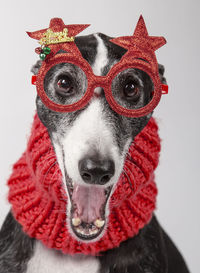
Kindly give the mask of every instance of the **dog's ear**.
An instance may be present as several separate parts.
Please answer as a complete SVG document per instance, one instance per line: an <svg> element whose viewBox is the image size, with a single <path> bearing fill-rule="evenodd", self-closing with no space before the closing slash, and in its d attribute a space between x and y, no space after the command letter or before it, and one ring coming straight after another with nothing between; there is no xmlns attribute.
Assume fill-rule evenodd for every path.
<svg viewBox="0 0 200 273"><path fill-rule="evenodd" d="M42 62L43 61L39 60L35 63L36 64L32 66L31 71L34 75L37 75L40 68L42 64Z"/></svg>
<svg viewBox="0 0 200 273"><path fill-rule="evenodd" d="M159 64L158 65L159 75L160 79L163 84L167 84L166 78L164 76L165 69L163 65Z"/></svg>

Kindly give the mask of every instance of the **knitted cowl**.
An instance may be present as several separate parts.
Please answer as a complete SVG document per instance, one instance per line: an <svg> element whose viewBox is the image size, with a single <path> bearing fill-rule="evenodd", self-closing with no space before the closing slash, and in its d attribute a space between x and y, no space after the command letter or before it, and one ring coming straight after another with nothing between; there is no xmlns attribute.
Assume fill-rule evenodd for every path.
<svg viewBox="0 0 200 273"><path fill-rule="evenodd" d="M112 195L109 200L109 214L103 235L97 242L85 242L79 241L69 230L66 211L68 198L61 183L66 183L62 179L62 174L59 168L54 150L46 128L41 122L36 113L34 120L30 137L28 141L27 148L20 159L14 164L12 173L8 181L9 191L8 199L12 206L12 212L17 221L21 224L25 233L41 241L48 247L60 250L64 253L73 254L81 253L91 255L96 255L104 251L117 247L123 241L136 235L150 220L155 207L157 189L154 180L154 171L158 164L159 153L160 149L160 140L158 134L158 128L155 121L152 117L146 126L135 139L131 145L124 165L123 171Z"/></svg>

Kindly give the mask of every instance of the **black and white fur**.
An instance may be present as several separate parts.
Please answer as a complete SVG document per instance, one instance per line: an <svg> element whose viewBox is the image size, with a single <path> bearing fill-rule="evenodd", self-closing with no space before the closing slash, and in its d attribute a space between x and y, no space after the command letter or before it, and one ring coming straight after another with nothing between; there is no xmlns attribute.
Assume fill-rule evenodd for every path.
<svg viewBox="0 0 200 273"><path fill-rule="evenodd" d="M38 241L29 237L23 232L21 227L15 220L10 211L2 227L0 234L0 273L62 273L66 272L75 273L166 273L187 273L189 272L182 257L170 239L160 226L154 215L150 223L141 230L137 236L121 243L120 247L107 251L96 257L80 255L70 256L52 249L48 249ZM85 183L82 178L78 166L78 162L85 157L97 158L108 158L114 162L114 173L106 185L114 186L122 171L124 159L130 144L147 123L152 114L139 118L127 118L116 113L110 108L105 98L102 88L97 88L94 93L98 93L98 97L94 97L89 104L84 109L71 113L56 113L45 107L38 96L36 101L38 114L42 122L47 128L56 153L57 159L65 181L69 179L81 184ZM109 70L113 64L120 60L125 50L109 42L110 37L102 34L95 34L76 38L76 43L85 59L89 62L93 70L96 75L105 75ZM148 97L148 93L152 87L151 83L147 77L136 73L133 77L138 77L144 96ZM48 79L47 83L50 93L52 87L49 83L53 81L55 74L69 68L58 67ZM165 83L164 72L164 68L160 64L159 69L161 80ZM32 70L36 75L41 64L39 61ZM65 213L69 216L71 208L67 207ZM81 77L79 73L79 82L81 85ZM63 186L67 192L66 182ZM106 214L110 213L106 208Z"/></svg>

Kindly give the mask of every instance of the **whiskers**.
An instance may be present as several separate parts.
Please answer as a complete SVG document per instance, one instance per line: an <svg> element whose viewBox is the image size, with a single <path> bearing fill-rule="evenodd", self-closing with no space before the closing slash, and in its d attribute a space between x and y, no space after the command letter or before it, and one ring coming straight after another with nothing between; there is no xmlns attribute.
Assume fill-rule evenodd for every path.
<svg viewBox="0 0 200 273"><path fill-rule="evenodd" d="M130 178L126 171L125 170L124 168L122 172L125 174L125 175L127 178L129 184L133 192L134 192L134 189L132 184L130 180ZM130 172L130 169L129 170Z"/></svg>

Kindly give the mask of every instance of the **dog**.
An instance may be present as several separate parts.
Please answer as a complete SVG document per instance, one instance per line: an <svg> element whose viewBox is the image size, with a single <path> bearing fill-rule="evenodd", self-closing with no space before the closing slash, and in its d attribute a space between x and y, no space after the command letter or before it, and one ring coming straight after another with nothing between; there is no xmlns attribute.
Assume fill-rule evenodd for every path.
<svg viewBox="0 0 200 273"><path fill-rule="evenodd" d="M107 102L102 88L98 87L95 90L95 95L87 106L80 110L69 113L58 113L51 110L44 105L38 95L36 99L37 113L41 121L47 129L56 154L59 165L65 174L68 184L72 180L91 186L94 182L102 186L112 186L118 179L122 171L123 165L128 148L130 144L146 125L153 114L137 118L131 118L120 115L113 111ZM189 273L188 269L183 258L171 240L162 228L154 215L149 223L135 236L121 243L119 247L105 251L99 255L93 256L79 254L71 256L46 247L39 241L24 233L21 226L15 219L10 210L0 231L0 273L62 273L66 272L83 273L173 273ZM76 37L75 42L83 57L91 66L95 75L106 75L113 65L119 61L125 53L125 49L110 42L111 37L98 33L90 35ZM73 81L63 74L67 69L68 73L74 74L73 68L61 63L47 75L45 83L49 92L57 88L56 92L62 94L65 90L70 91ZM145 93L143 104L149 99L147 94L152 90L152 81L142 73L132 71L132 77L142 86ZM88 235L83 232L71 229L71 233L82 240L98 240L101 235L96 234ZM78 86L83 86L84 75L77 70L75 80ZM163 65L159 65L159 75L162 83L166 83ZM32 68L33 74L37 75L42 62L38 61ZM54 79L59 76L61 87L53 84ZM129 92L133 86L131 82L127 87Z"/></svg>

